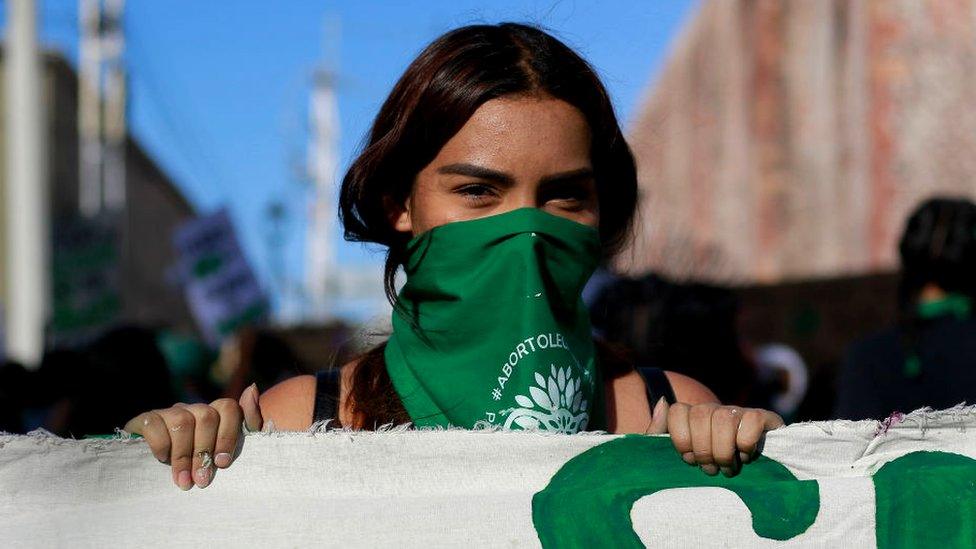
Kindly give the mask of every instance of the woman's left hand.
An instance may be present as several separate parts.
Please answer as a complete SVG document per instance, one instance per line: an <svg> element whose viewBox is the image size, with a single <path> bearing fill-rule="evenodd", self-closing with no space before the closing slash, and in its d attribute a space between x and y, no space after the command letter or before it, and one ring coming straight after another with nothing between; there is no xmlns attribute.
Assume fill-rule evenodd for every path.
<svg viewBox="0 0 976 549"><path fill-rule="evenodd" d="M650 433L670 433L672 442L684 461L690 465L698 465L706 474L715 475L720 471L728 477L738 474L742 465L755 460L759 454L760 444L766 431L777 429L785 424L777 413L762 409L733 406L723 406L717 403L691 404L677 403L668 407L662 402L655 407Z"/></svg>

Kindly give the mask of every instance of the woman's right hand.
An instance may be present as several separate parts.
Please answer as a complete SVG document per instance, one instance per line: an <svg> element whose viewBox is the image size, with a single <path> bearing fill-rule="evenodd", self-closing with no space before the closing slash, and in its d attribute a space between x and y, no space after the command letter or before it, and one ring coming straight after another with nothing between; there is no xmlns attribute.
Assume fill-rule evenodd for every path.
<svg viewBox="0 0 976 549"><path fill-rule="evenodd" d="M127 422L124 430L144 437L155 457L162 463L171 465L173 482L184 490L188 490L195 484L202 489L210 484L217 468L227 468L235 459L238 446L242 436L242 418L250 431L260 431L263 425L263 420L258 402L257 386L253 384L244 390L238 402L226 397L213 401L210 405L177 403L170 408L148 411L138 415Z"/></svg>

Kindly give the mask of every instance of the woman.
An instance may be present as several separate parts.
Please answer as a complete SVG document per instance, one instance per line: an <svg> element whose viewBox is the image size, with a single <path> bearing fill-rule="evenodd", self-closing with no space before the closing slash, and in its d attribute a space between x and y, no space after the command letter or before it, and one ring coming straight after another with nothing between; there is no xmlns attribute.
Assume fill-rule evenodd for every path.
<svg viewBox="0 0 976 549"><path fill-rule="evenodd" d="M733 474L753 457L763 432L783 424L779 417L768 411L722 407L708 389L688 377L669 373L652 393L639 373L593 342L579 292L599 261L617 251L628 234L635 211L637 189L634 162L603 86L587 63L562 43L538 29L516 24L466 26L442 36L425 49L401 77L378 114L365 147L343 179L340 206L347 239L379 243L389 248L384 276L388 293L395 304L391 340L342 368L335 391L337 423L362 430L389 423L547 429L572 432L589 428L621 433L669 432L683 459L710 474ZM236 403L228 399L147 412L130 420L125 430L144 435L159 460L172 465L174 483L185 489L208 486L216 468L230 466L243 419L252 430L272 421L277 429L307 430L330 389L311 376L300 376L278 384L259 397L255 387L248 388ZM408 281L397 297L393 287L395 273L403 266ZM664 396L672 391L678 402L669 407Z"/></svg>

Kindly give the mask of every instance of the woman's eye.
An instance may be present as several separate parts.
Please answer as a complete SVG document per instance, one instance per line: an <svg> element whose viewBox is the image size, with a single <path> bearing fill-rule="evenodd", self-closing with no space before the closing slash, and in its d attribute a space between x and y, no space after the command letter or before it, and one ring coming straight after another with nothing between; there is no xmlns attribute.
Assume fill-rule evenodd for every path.
<svg viewBox="0 0 976 549"><path fill-rule="evenodd" d="M584 202L589 199L590 195L585 189L564 189L550 193L547 198L548 201L557 201L575 204Z"/></svg>
<svg viewBox="0 0 976 549"><path fill-rule="evenodd" d="M582 193L572 192L562 192L553 194L550 198L551 200L555 200L578 201L582 200L586 197Z"/></svg>
<svg viewBox="0 0 976 549"><path fill-rule="evenodd" d="M488 185L482 184L468 184L470 185L465 185L457 189L456 192L467 198L474 199L484 199L496 196L496 192L494 188Z"/></svg>

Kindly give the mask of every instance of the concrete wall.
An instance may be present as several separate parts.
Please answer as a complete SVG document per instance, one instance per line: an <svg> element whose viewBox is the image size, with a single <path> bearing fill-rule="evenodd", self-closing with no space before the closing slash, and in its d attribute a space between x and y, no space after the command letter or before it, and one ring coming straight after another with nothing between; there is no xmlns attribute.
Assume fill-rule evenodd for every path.
<svg viewBox="0 0 976 549"><path fill-rule="evenodd" d="M682 35L629 132L638 165L642 191L640 230L630 251L622 255L621 267L632 272L655 270L671 275L727 283L769 283L890 271L896 268L896 243L908 212L918 201L934 193L976 196L976 54L976 3L972 0L923 1L909 0L715 0L704 2Z"/></svg>
<svg viewBox="0 0 976 549"><path fill-rule="evenodd" d="M127 146L126 159L128 209L123 224L126 236L121 245L120 293L122 308L119 320L192 329L193 322L180 290L167 281L166 272L175 263L175 254L170 241L171 230L178 224L194 215L194 210L169 179L137 143L130 139ZM49 54L45 56L45 75L44 84L47 106L49 169L52 220L56 227L77 221L78 196L77 80L73 69L62 57ZM0 232L3 226L4 160L0 157ZM5 255L3 238L0 238L0 262L12 260ZM4 132L0 130L0 151L3 146ZM5 284L4 273L0 268L0 284ZM2 89L0 85L0 105L3 105ZM0 74L2 74L2 55L0 55Z"/></svg>

